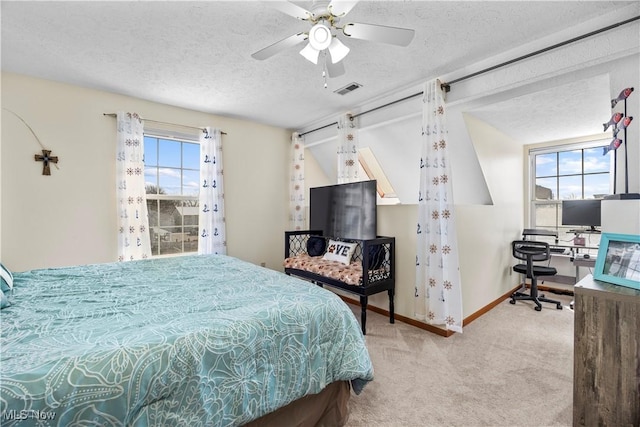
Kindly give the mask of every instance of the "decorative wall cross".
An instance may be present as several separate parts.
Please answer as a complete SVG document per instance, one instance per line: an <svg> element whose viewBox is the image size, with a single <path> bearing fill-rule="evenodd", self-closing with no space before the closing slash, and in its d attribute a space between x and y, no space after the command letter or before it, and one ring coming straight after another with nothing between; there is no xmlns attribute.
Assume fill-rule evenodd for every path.
<svg viewBox="0 0 640 427"><path fill-rule="evenodd" d="M56 163L58 162L58 156L51 156L51 150L42 150L42 155L35 154L35 161L43 161L43 170L42 175L51 175L49 162Z"/></svg>

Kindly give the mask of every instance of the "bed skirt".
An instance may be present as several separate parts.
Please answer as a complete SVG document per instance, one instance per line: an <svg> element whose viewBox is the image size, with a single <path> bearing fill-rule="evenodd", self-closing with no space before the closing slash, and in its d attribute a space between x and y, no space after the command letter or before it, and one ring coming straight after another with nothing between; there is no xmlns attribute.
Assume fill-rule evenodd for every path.
<svg viewBox="0 0 640 427"><path fill-rule="evenodd" d="M350 386L348 381L336 381L324 388L320 393L306 396L291 403L271 413L261 417L245 425L247 427L263 427L288 425L295 426L344 426L348 419L348 403L350 396Z"/></svg>

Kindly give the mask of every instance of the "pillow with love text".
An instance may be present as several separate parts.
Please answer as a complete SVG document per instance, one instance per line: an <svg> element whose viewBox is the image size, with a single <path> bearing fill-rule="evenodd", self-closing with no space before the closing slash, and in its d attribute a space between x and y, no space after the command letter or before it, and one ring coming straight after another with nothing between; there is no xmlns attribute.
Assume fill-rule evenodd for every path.
<svg viewBox="0 0 640 427"><path fill-rule="evenodd" d="M325 254L324 253L323 259L328 260L338 261L348 265L350 264L353 253L358 243L350 243L332 240L329 240Z"/></svg>

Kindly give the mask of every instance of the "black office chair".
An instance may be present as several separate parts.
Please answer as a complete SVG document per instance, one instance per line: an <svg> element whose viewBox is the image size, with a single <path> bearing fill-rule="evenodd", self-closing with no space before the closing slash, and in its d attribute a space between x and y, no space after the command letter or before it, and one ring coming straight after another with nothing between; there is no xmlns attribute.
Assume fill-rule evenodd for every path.
<svg viewBox="0 0 640 427"><path fill-rule="evenodd" d="M542 276L551 276L557 274L557 270L553 267L537 265L533 262L546 261L550 259L550 251L549 244L541 241L523 240L517 240L512 242L512 253L515 258L526 261L526 264L518 264L513 267L513 271L523 274L531 280L531 286L529 294L516 291L511 296L510 304L515 304L517 300L532 300L536 304L535 311L541 311L542 307L541 302L555 303L558 309L562 309L562 305L559 301L548 299L538 294L537 277Z"/></svg>

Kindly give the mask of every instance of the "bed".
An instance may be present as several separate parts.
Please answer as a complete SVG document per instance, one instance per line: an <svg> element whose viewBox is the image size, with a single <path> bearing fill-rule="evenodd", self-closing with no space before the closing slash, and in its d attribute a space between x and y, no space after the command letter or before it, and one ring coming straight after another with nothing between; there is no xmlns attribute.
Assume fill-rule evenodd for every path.
<svg viewBox="0 0 640 427"><path fill-rule="evenodd" d="M190 256L26 271L14 274L14 288L8 293L10 305L0 311L1 331L0 402L3 426L18 425L26 419L36 420L45 425L106 425L113 426L182 425L197 426L282 425L282 415L290 424L293 415L314 407L318 418L334 416L338 419L321 423L338 425L346 423L345 401L351 390L358 395L373 377L373 369L358 322L349 307L336 294L295 278L224 255L194 255ZM325 404L312 400L320 396Z"/></svg>

